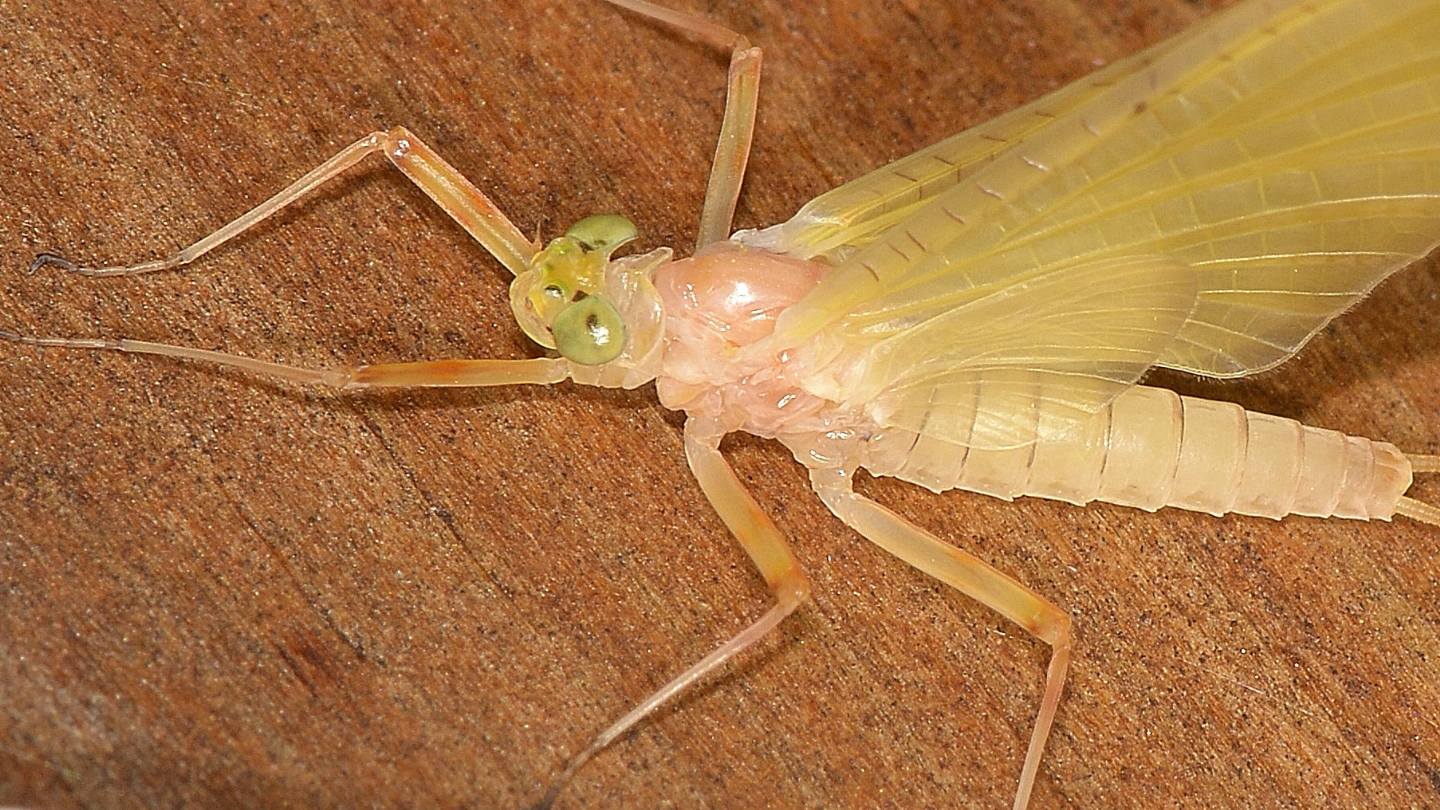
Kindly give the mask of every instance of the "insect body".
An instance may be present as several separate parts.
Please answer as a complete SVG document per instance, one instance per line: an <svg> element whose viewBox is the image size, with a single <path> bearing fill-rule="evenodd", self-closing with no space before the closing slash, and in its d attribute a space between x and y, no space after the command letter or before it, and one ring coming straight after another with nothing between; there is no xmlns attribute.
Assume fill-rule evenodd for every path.
<svg viewBox="0 0 1440 810"><path fill-rule="evenodd" d="M1177 395L1166 389L1138 386L1118 396L1077 434L1009 450L975 450L906 431L878 433L865 443L864 466L874 474L895 476L937 491L961 488L1008 499L1029 494L1081 505L1096 500L1154 511L1166 505L1219 515L1233 513L1278 518L1291 515L1389 520L1395 513L1411 480L1411 461L1390 444L1303 425L1293 420L1247 411L1233 404Z"/></svg>
<svg viewBox="0 0 1440 810"><path fill-rule="evenodd" d="M131 266L91 269L47 254L36 261L92 275L126 275L184 266L371 154L384 154L515 274L509 297L519 326L550 355L526 360L445 360L310 370L185 347L130 340L3 336L32 345L111 349L217 363L331 388L579 383L631 389L655 381L662 404L686 412L685 450L698 484L767 581L776 601L768 612L606 729L570 762L541 803L549 804L581 765L642 718L772 629L807 600L810 583L776 527L750 498L719 452L720 438L738 430L780 440L808 468L816 494L848 526L903 560L996 610L1053 648L1043 696L1014 801L1026 806L1062 689L1072 646L1069 616L1030 589L853 490L856 470L896 476L939 491L959 487L1005 498L1034 495L1082 504L1098 500L1153 510L1170 505L1204 512L1386 519L1398 513L1440 526L1440 510L1404 496L1414 472L1437 470L1435 457L1406 455L1393 446L1136 384L1152 366L1230 378L1272 368L1383 278L1440 245L1440 1L1248 1L1087 80L818 197L785 224L727 237L754 121L761 53L743 38L704 19L633 0L611 1L733 49L727 106L694 256L676 261L669 249L616 258L636 228L613 214L586 218L543 247L528 238L483 194L403 127L370 134L231 224L167 259Z"/></svg>
<svg viewBox="0 0 1440 810"><path fill-rule="evenodd" d="M893 428L804 390L804 363L787 355L761 364L732 359L740 350L770 335L775 315L797 302L824 276L824 266L730 251L679 262L663 269L658 282L671 339L657 384L663 405L705 415L731 430L781 439L802 463L816 469L865 469L873 474L895 476L939 492L956 487L1008 499L1031 495L1083 505L1095 500L1151 510L1172 506L1221 515L1235 513L1275 518L1293 515L1389 520L1397 510L1423 506L1402 496L1412 481L1411 461L1392 445L1246 410L1232 404L1176 395L1166 389L1138 386L1125 390L1073 431L1041 439L1045 386L1037 381L1031 388L1034 401L1005 404L1034 414L1036 436L1011 449L973 447L928 433Z"/></svg>

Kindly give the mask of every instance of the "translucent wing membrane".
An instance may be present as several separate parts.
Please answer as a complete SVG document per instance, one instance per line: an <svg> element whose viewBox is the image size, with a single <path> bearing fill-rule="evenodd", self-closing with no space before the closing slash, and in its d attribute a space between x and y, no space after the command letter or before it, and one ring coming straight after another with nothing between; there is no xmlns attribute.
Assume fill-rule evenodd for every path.
<svg viewBox="0 0 1440 810"><path fill-rule="evenodd" d="M786 313L776 330L782 345L815 337L840 342L861 359L851 381L872 396L871 415L914 429L928 402L951 401L975 371L942 347L978 333L1015 328L1013 323L979 323L954 316L984 291L1017 285L1015 312L1042 305L1025 296L1083 297L1095 279L1080 272L1135 256L1162 257L1189 269L1196 303L1165 345L1145 345L1155 363L1212 376L1239 376L1268 368L1293 355L1311 335L1391 272L1427 254L1440 239L1440 1L1378 0L1368 3L1312 0L1298 3L1251 2L1210 18L1192 33L1128 62L1107 87L1091 90L1073 109L909 209L905 218L851 253L810 295ZM1089 362L1078 352L1031 365L1047 381L1043 399L1064 401L1075 417L1106 404L1089 379L1137 379L1139 375L1111 373L1113 358L1101 352ZM925 429L957 443L981 446L1015 438L1004 430L938 425L930 414ZM820 231L800 229L784 248L801 254L810 248L798 238ZM1073 380L1086 380L1079 395L1066 391ZM1014 314L997 306L987 314L1008 319ZM1051 279L1044 286L1022 283L1039 276ZM822 235L814 247L834 250Z"/></svg>
<svg viewBox="0 0 1440 810"><path fill-rule="evenodd" d="M1194 29L1151 49L1122 60L1025 105L895 161L808 201L789 221L757 232L742 232L742 241L808 259L821 256L837 264L896 224L905 220L926 202L975 173L1001 153L1015 146L1089 101L1124 78L1140 71L1171 46L1194 36Z"/></svg>
<svg viewBox="0 0 1440 810"><path fill-rule="evenodd" d="M1172 256L1194 267L1200 289L1196 310L1159 363L1210 376L1240 376L1274 366L1293 355L1326 322L1352 305L1388 274L1428 254L1440 239L1440 16L1440 3L1409 1L1355 5L1295 20L1283 50L1269 46L1155 107L1154 126L1116 138L1066 168L1034 193L1036 214L1002 243L1002 252L1034 257L1122 255L1131 251Z"/></svg>
<svg viewBox="0 0 1440 810"><path fill-rule="evenodd" d="M1195 278L1186 266L1164 257L1129 257L1056 268L1037 276L983 291L974 299L881 342L870 351L862 381L847 394L852 403L865 403L878 423L922 432L955 437L965 445L1002 450L1067 433L1140 377L1179 330L1195 304Z"/></svg>

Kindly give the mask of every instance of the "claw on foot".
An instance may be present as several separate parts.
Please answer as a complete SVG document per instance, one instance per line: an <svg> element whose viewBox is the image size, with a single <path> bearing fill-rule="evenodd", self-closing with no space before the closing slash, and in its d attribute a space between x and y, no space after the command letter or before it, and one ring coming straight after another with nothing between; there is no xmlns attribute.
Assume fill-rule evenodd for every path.
<svg viewBox="0 0 1440 810"><path fill-rule="evenodd" d="M92 338L44 337L30 335L0 328L0 340L8 341L30 346L43 347L78 348L116 350L125 351L128 341Z"/></svg>
<svg viewBox="0 0 1440 810"><path fill-rule="evenodd" d="M33 274L42 268L49 266L57 267L68 272L77 272L81 270L80 266L62 256L49 252L42 252L37 254L28 267L27 273Z"/></svg>

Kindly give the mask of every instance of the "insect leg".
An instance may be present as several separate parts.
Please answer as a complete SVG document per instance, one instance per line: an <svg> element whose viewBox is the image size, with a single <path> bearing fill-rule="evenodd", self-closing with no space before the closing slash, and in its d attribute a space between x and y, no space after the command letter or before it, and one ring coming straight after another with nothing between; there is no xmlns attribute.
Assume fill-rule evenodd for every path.
<svg viewBox="0 0 1440 810"><path fill-rule="evenodd" d="M812 485L825 504L846 524L877 545L911 565L993 609L1052 647L1043 696L1028 748L1013 807L1022 810L1027 805L1038 771L1039 763L1063 687L1072 644L1070 617L1043 597L973 555L943 541L890 510L853 491L849 477L836 471L812 471Z"/></svg>
<svg viewBox="0 0 1440 810"><path fill-rule="evenodd" d="M742 38L736 46L731 59L725 110L709 177L697 235L697 250L711 243L728 238L750 151L756 115L761 66L761 48L751 46Z"/></svg>
<svg viewBox="0 0 1440 810"><path fill-rule="evenodd" d="M580 767L597 753L641 720L729 659L765 636L809 597L809 583L780 531L744 488L719 451L720 434L706 429L692 418L685 425L685 447L689 465L707 499L764 577L777 602L761 618L659 689L599 734L587 748L572 758L537 807L548 808Z"/></svg>
<svg viewBox="0 0 1440 810"><path fill-rule="evenodd" d="M0 330L0 339L34 346L110 350L131 353L163 356L217 364L294 383L318 385L344 391L378 387L472 387L523 384L554 384L569 378L569 361L553 358L507 359L453 359L322 368L309 368L269 362L233 354L191 347L124 339L37 337Z"/></svg>
<svg viewBox="0 0 1440 810"><path fill-rule="evenodd" d="M674 27L691 34L717 47L724 48L736 47L744 42L744 37L703 15L674 9L646 0L603 0L610 4Z"/></svg>
<svg viewBox="0 0 1440 810"><path fill-rule="evenodd" d="M762 57L761 48L751 46L746 38L702 16L666 8L644 0L606 0L613 4L685 30L715 45L732 48L725 110L709 177L697 235L696 249L728 238L751 147L757 107Z"/></svg>
<svg viewBox="0 0 1440 810"><path fill-rule="evenodd" d="M135 275L182 267L246 231L370 155L381 152L514 274L524 271L538 247L515 227L487 196L404 127L373 132L344 149L278 193L211 234L165 258L130 265L94 267L80 265L54 254L42 253L31 263L31 271L49 265L90 276L118 276Z"/></svg>

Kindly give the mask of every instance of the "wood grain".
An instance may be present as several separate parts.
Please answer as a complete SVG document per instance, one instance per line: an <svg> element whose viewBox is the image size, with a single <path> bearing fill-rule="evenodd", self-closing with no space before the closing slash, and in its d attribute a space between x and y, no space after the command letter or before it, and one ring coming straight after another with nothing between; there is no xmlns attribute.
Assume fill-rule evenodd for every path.
<svg viewBox="0 0 1440 810"><path fill-rule="evenodd" d="M601 726L761 612L766 591L685 472L678 424L649 394L573 388L330 396L198 366L106 354L0 347L0 803L45 807L525 805ZM190 270L123 281L21 272L38 249L104 262L147 259L212 229L377 125L407 124L492 195L522 227L552 234L589 212L624 210L642 226L642 247L690 244L721 104L725 57L595 2L238 2L1 3L0 323L36 332L166 340L312 364L529 353L507 310L504 271L393 171L372 163ZM1036 807L1417 806L1440 804L1440 556L1435 532L1416 525L1232 518L932 494L890 481L871 481L868 492L1031 585L1074 614L1078 639L1072 675L1036 790ZM728 445L740 474L788 533L815 583L816 601L761 649L594 760L563 797L566 807L1007 807L1036 708L1047 651L986 610L893 561L830 518L779 445L742 439ZM716 0L698 6L768 47L758 142L738 226L770 224L825 188L1031 98L1175 31L1221 3L1174 0ZM1224 387L1164 376L1176 388L1435 453L1440 446L1439 274L1429 261L1392 279L1279 372Z"/></svg>

